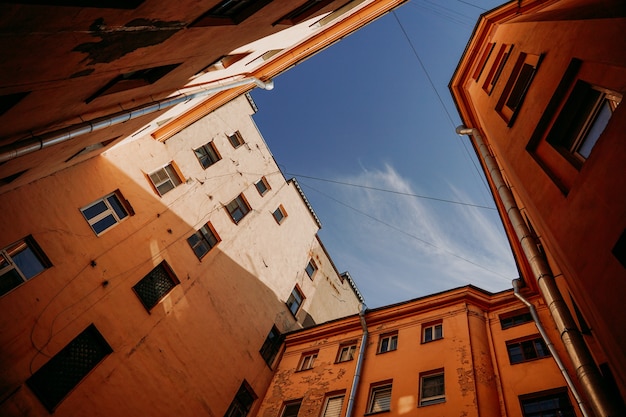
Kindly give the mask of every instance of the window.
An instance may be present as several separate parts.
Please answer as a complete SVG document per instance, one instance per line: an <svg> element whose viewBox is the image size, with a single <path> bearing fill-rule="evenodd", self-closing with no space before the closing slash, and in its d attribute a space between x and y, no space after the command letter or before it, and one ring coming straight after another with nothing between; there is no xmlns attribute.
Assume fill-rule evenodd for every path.
<svg viewBox="0 0 626 417"><path fill-rule="evenodd" d="M550 356L550 353L545 343L541 337L534 337L536 338L506 342L507 350L511 364L519 363Z"/></svg>
<svg viewBox="0 0 626 417"><path fill-rule="evenodd" d="M194 21L190 26L193 27L231 25L237 25L271 2L272 0L223 0Z"/></svg>
<svg viewBox="0 0 626 417"><path fill-rule="evenodd" d="M122 136L120 135L110 139L92 144L85 147L67 159L63 162L68 162L73 159L79 156L84 155L105 147L114 141Z"/></svg>
<svg viewBox="0 0 626 417"><path fill-rule="evenodd" d="M314 276L318 268L317 267L313 259L310 259L305 269L305 271L309 277L309 278L313 279Z"/></svg>
<svg viewBox="0 0 626 417"><path fill-rule="evenodd" d="M250 211L250 207L245 199L244 195L241 194L232 201L225 206L232 219L236 224L240 222L248 213Z"/></svg>
<svg viewBox="0 0 626 417"><path fill-rule="evenodd" d="M299 23L305 20L309 17L314 15L318 10L320 10L332 2L334 0L308 0L284 16L274 23L274 25L282 24L287 25L294 25Z"/></svg>
<svg viewBox="0 0 626 417"><path fill-rule="evenodd" d="M445 393L444 374L443 370L438 370L436 371L431 371L426 373L420 374L420 397L419 406L425 406L445 402Z"/></svg>
<svg viewBox="0 0 626 417"><path fill-rule="evenodd" d="M106 356L112 352L111 348L93 324L82 332L29 378L26 382L29 387L44 405L51 414L55 408Z"/></svg>
<svg viewBox="0 0 626 417"><path fill-rule="evenodd" d="M244 144L245 142L242 136L238 130L231 135L228 135L228 138L231 144L234 148L237 148Z"/></svg>
<svg viewBox="0 0 626 417"><path fill-rule="evenodd" d="M283 408L283 410L281 414L281 417L297 417L301 404L301 400L297 400L297 401L290 402L285 404Z"/></svg>
<svg viewBox="0 0 626 417"><path fill-rule="evenodd" d="M0 296L5 294L22 283L32 278L51 266L50 262L33 238L30 235L0 250Z"/></svg>
<svg viewBox="0 0 626 417"><path fill-rule="evenodd" d="M118 75L84 101L88 104L97 98L103 96L133 89L146 86L153 84L179 66L181 64L171 64L162 66L138 70Z"/></svg>
<svg viewBox="0 0 626 417"><path fill-rule="evenodd" d="M622 97L619 93L592 85L584 81L579 80L575 85L548 136L547 141L571 161L575 166L580 167L589 156L598 139L607 126L613 113L621 101Z"/></svg>
<svg viewBox="0 0 626 417"><path fill-rule="evenodd" d="M515 326L533 321L532 317L528 309L523 309L507 313L500 316L500 323L503 330Z"/></svg>
<svg viewBox="0 0 626 417"><path fill-rule="evenodd" d="M423 334L422 342L424 343L444 338L443 337L443 328L442 321L438 323L428 324L422 326L422 336Z"/></svg>
<svg viewBox="0 0 626 417"><path fill-rule="evenodd" d="M192 249L198 258L198 259L202 259L211 249L219 243L220 239L219 237L213 228L210 222L206 224L199 230L188 238L187 240Z"/></svg>
<svg viewBox="0 0 626 417"><path fill-rule="evenodd" d="M370 394L368 403L367 414L390 411L391 402L392 384L388 383L389 384L371 386L370 390Z"/></svg>
<svg viewBox="0 0 626 417"><path fill-rule="evenodd" d="M510 127L513 123L517 112L521 106L527 91L533 79L541 60L541 56L523 53L520 54L512 71L508 81L496 106L496 110Z"/></svg>
<svg viewBox="0 0 626 417"><path fill-rule="evenodd" d="M353 360L355 351L356 351L356 343L352 343L340 346L336 363L342 362L349 361Z"/></svg>
<svg viewBox="0 0 626 417"><path fill-rule="evenodd" d="M261 355L267 364L267 365L271 367L272 363L279 351L282 340L282 335L274 325L268 335L260 350Z"/></svg>
<svg viewBox="0 0 626 417"><path fill-rule="evenodd" d="M316 352L311 352L303 354L300 363L298 367L298 371L308 370L313 368L315 360L316 360L318 355L318 351L314 351Z"/></svg>
<svg viewBox="0 0 626 417"><path fill-rule="evenodd" d="M287 213L282 205L280 205L272 214L274 218L278 224L281 224L286 217L287 217Z"/></svg>
<svg viewBox="0 0 626 417"><path fill-rule="evenodd" d="M167 263L164 261L158 265L136 284L133 288L134 292L138 296L145 308L149 311L175 287L179 282L171 269Z"/></svg>
<svg viewBox="0 0 626 417"><path fill-rule="evenodd" d="M23 98L27 96L30 92L22 92L18 93L10 94L0 96L0 116L9 111L13 107L19 103Z"/></svg>
<svg viewBox="0 0 626 417"><path fill-rule="evenodd" d="M80 210L96 235L100 235L126 218L131 212L128 202L124 199L118 190L112 193L80 209Z"/></svg>
<svg viewBox="0 0 626 417"><path fill-rule="evenodd" d="M182 183L181 178L177 172L172 162L164 167L148 175L157 192L161 197Z"/></svg>
<svg viewBox="0 0 626 417"><path fill-rule="evenodd" d="M221 157L217 151L212 141L194 150L195 155L203 168L205 169L212 165L221 159Z"/></svg>
<svg viewBox="0 0 626 417"><path fill-rule="evenodd" d="M293 315L295 316L298 311L303 303L304 297L302 293L296 285L292 291L292 292L286 303L287 306Z"/></svg>
<svg viewBox="0 0 626 417"><path fill-rule="evenodd" d="M477 82L480 77L495 47L495 43L489 43L484 50L478 65L477 66L473 75L473 80L474 78Z"/></svg>
<svg viewBox="0 0 626 417"><path fill-rule="evenodd" d="M380 336L379 343L378 353L383 353L396 350L397 346L398 337L397 332L392 334L385 334Z"/></svg>
<svg viewBox="0 0 626 417"><path fill-rule="evenodd" d="M201 70L196 73L195 76L201 75L208 72L221 70L225 69L239 61L249 55L249 51L245 53L236 54L230 55L225 55L212 62Z"/></svg>
<svg viewBox="0 0 626 417"><path fill-rule="evenodd" d="M252 405L257 397L252 389L244 379L236 395L225 414L224 417L246 417L252 406Z"/></svg>
<svg viewBox="0 0 626 417"><path fill-rule="evenodd" d="M502 44L489 72L482 87L487 93L491 94L499 78L511 52L513 45Z"/></svg>
<svg viewBox="0 0 626 417"><path fill-rule="evenodd" d="M326 398L323 412L321 417L340 417L343 405L345 394L340 395L330 396Z"/></svg>
<svg viewBox="0 0 626 417"><path fill-rule="evenodd" d="M265 178L266 177L262 177L260 180L255 183L255 186L260 195L263 196L270 188L269 184Z"/></svg>
<svg viewBox="0 0 626 417"><path fill-rule="evenodd" d="M566 388L525 395L519 397L523 417L543 417L548 416L573 417L576 415L570 402Z"/></svg>

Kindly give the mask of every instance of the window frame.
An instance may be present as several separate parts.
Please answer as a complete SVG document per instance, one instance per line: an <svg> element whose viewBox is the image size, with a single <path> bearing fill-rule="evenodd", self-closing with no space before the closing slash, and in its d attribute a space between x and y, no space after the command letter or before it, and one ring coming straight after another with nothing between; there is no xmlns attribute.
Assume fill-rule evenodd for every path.
<svg viewBox="0 0 626 417"><path fill-rule="evenodd" d="M504 330L534 321L530 312L527 308L523 308L505 313L499 315L499 319L502 331Z"/></svg>
<svg viewBox="0 0 626 417"><path fill-rule="evenodd" d="M195 156L203 169L205 170L215 164L222 159L213 141L211 141L193 150ZM207 160L211 162L207 165L202 161L207 161ZM198 155L199 151L204 153L202 156Z"/></svg>
<svg viewBox="0 0 626 417"><path fill-rule="evenodd" d="M380 335L378 345L377 354L381 354L391 352L397 350L398 344L398 331L393 331L395 332L391 332L385 333ZM385 346L385 350L383 350L383 346Z"/></svg>
<svg viewBox="0 0 626 417"><path fill-rule="evenodd" d="M191 23L189 27L221 26L230 25L238 25L264 7L273 1L271 0L252 0L239 11L231 14L227 9L224 13L219 11L223 6L228 6L229 0L222 0L221 2L214 6Z"/></svg>
<svg viewBox="0 0 626 417"><path fill-rule="evenodd" d="M305 268L305 272L310 279L313 280L318 270L317 264L315 262L313 258L310 258Z"/></svg>
<svg viewBox="0 0 626 417"><path fill-rule="evenodd" d="M256 182L255 183L255 187L260 196L264 196L271 188L265 176L263 176ZM260 183L263 187L264 189L262 192L259 186Z"/></svg>
<svg viewBox="0 0 626 417"><path fill-rule="evenodd" d="M150 172L147 176L154 190L161 198L166 194L185 182L183 177L180 171L174 162L175 161L170 161L169 163L156 170ZM161 174L159 173L164 173L167 178L159 178L158 185L153 178L154 175ZM160 188L158 188L169 183L172 187L162 192Z"/></svg>
<svg viewBox="0 0 626 417"><path fill-rule="evenodd" d="M548 358L552 356L550 351L548 348L546 343L539 334L535 334L517 339L506 341L507 354L511 365L535 361L536 360ZM530 345L535 356L534 357L526 356L531 352L527 349ZM512 353L512 348L519 348L519 353ZM515 359L518 355L521 359ZM539 350L537 345L537 344L539 344Z"/></svg>
<svg viewBox="0 0 626 417"><path fill-rule="evenodd" d="M79 209L84 218L94 233L99 236L111 229L134 214L127 200L123 196L119 190L116 190L104 196ZM115 222L98 232L94 226L108 218L111 215L114 221ZM102 202L106 207L105 210L98 213L91 217L86 214L88 210L96 206ZM118 204L117 207L121 210L119 213L109 199L112 198L116 200ZM123 211L124 216L120 217Z"/></svg>
<svg viewBox="0 0 626 417"><path fill-rule="evenodd" d="M343 405L345 401L345 390L340 392L327 394L324 401L324 405L321 412L320 417L341 417L343 408ZM340 404L338 408L337 414L329 414L328 412L331 401L335 401L340 399Z"/></svg>
<svg viewBox="0 0 626 417"><path fill-rule="evenodd" d="M295 25L302 22L315 15L320 10L332 3L335 0L306 0L305 2L280 18L272 24L272 26L281 25Z"/></svg>
<svg viewBox="0 0 626 417"><path fill-rule="evenodd" d="M302 405L302 399L296 399L298 400L293 400L285 402L283 404L280 416L283 417L297 417L298 414ZM289 407L296 406L297 404L297 409L295 413L296 414L287 414L287 411Z"/></svg>
<svg viewBox="0 0 626 417"><path fill-rule="evenodd" d="M252 406L258 397L248 382L244 379L240 387L235 395L224 416L225 417L246 417L252 408ZM249 397L253 400L248 404L247 403L249 399L244 397Z"/></svg>
<svg viewBox="0 0 626 417"><path fill-rule="evenodd" d="M421 343L423 344L432 342L438 340L443 339L444 335L443 330L443 320L438 320L440 321L426 323L422 325L422 339ZM427 341L427 334L430 329L430 337ZM439 337L437 337L437 328L439 328Z"/></svg>
<svg viewBox="0 0 626 417"><path fill-rule="evenodd" d="M356 340L351 342L344 343L339 346L337 356L336 363L348 362L354 360L354 356L356 351L357 345ZM345 350L346 354L346 359L343 354Z"/></svg>
<svg viewBox="0 0 626 417"><path fill-rule="evenodd" d="M234 149L236 149L240 147L246 143L241 134L239 130L237 130L230 135L226 135L229 142Z"/></svg>
<svg viewBox="0 0 626 417"><path fill-rule="evenodd" d="M496 111L509 127L512 126L519 112L528 91L543 59L543 55L532 54L521 52L518 57L512 71L500 97L496 105ZM512 102L515 96L517 99Z"/></svg>
<svg viewBox="0 0 626 417"><path fill-rule="evenodd" d="M313 368L319 353L319 349L314 351L311 351L303 353L300 360L297 370L298 372L303 371L309 370Z"/></svg>
<svg viewBox="0 0 626 417"><path fill-rule="evenodd" d="M296 284L285 303L288 309L295 318L302 307L304 303L306 298L303 293L299 286ZM297 306L295 313L292 308L294 305Z"/></svg>
<svg viewBox="0 0 626 417"><path fill-rule="evenodd" d="M159 304L181 283L168 263L164 260L153 268L132 287L132 289L135 294L148 313ZM142 294L142 290L137 288L147 284L153 277L152 275L156 273L157 269L162 269L163 271L169 279L169 286L164 291L163 288L159 288L160 292L158 298L151 300L146 300Z"/></svg>
<svg viewBox="0 0 626 417"><path fill-rule="evenodd" d="M229 215L231 219L235 224L239 224L250 212L251 208L248 202L243 193L241 193L225 206L224 206ZM236 218L235 213L239 213L237 212L241 212L241 217Z"/></svg>
<svg viewBox="0 0 626 417"><path fill-rule="evenodd" d="M485 80L483 84L482 89L490 95L493 91L496 85L511 54L513 48L513 44L502 44L498 52Z"/></svg>
<svg viewBox="0 0 626 417"><path fill-rule="evenodd" d="M282 204L280 204L272 213L272 215L274 219L279 225L283 223L287 217L288 215Z"/></svg>
<svg viewBox="0 0 626 417"><path fill-rule="evenodd" d="M209 221L196 232L186 239L195 255L200 260L210 252L214 247L218 245L221 240L210 221ZM201 246L201 244L209 248L201 254L195 250ZM195 237L197 239L195 243L192 244L190 240Z"/></svg>
<svg viewBox="0 0 626 417"><path fill-rule="evenodd" d="M419 407L429 406L446 402L445 387L445 373L443 368L435 370L420 373L419 378ZM436 378L441 378L441 385L443 393L439 394L426 396L425 391L427 388L425 382L427 380L433 379Z"/></svg>
<svg viewBox="0 0 626 417"><path fill-rule="evenodd" d="M482 54L477 66L475 70L472 78L477 82L484 71L485 67L495 48L496 44L495 41L487 44Z"/></svg>
<svg viewBox="0 0 626 417"><path fill-rule="evenodd" d="M385 381L370 385L367 407L365 415L377 414L391 411L392 398L393 390L393 385L392 381ZM382 393L386 394L388 390L388 400L389 404L387 409L375 409L377 406L376 402L381 398L377 395ZM387 398L387 395L382 397L383 401Z"/></svg>
<svg viewBox="0 0 626 417"><path fill-rule="evenodd" d="M280 332L275 325L273 325L265 340L263 344L259 350L261 356L270 369L276 357L280 351L280 348L282 344L283 336Z"/></svg>
<svg viewBox="0 0 626 417"><path fill-rule="evenodd" d="M576 414L567 390L568 389L564 387L563 387L527 394L518 396L520 406L520 410L523 417L540 417L544 412L549 411L566 412L558 415L566 417L575 417ZM541 401L557 399L559 404L559 409L550 408L552 409L542 409L532 413L527 413L525 409L527 405L535 405ZM560 403L565 399L565 404Z"/></svg>
<svg viewBox="0 0 626 417"><path fill-rule="evenodd" d="M1 297L33 278L39 275L52 266L51 262L31 234L25 237L6 246L0 250L0 280L3 281L8 278L14 278L13 282L5 289L3 283L0 291L0 297ZM29 262L29 270L32 266L30 264L33 260L32 258L38 262L37 271L32 273L19 265L22 261L18 259L17 263L15 258L19 255L24 254L26 250L30 251L29 259L23 259ZM21 248L24 244L25 248Z"/></svg>

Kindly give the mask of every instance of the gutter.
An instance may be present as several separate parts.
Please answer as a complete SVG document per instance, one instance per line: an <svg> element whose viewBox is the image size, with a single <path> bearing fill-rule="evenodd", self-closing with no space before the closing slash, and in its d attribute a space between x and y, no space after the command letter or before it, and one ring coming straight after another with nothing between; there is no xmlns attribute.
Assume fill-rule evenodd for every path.
<svg viewBox="0 0 626 417"><path fill-rule="evenodd" d="M596 416L618 416L620 408L607 393L603 378L597 368L589 350L576 326L575 322L561 295L544 255L538 250L538 242L527 226L516 204L512 193L504 181L498 165L482 138L478 129L459 126L456 130L457 135L472 135L476 151L483 164L483 169L493 182L494 194L499 198L510 221L537 283L540 292L548 306L562 340L564 346L574 368L580 384Z"/></svg>
<svg viewBox="0 0 626 417"><path fill-rule="evenodd" d="M90 133L110 127L152 113L162 110L193 99L206 96L217 92L252 83L261 88L268 90L273 89L273 80L264 82L254 77L248 77L237 81L203 89L194 93L188 94L183 93L176 96L101 117L58 130L0 147L0 163L8 161Z"/></svg>
<svg viewBox="0 0 626 417"><path fill-rule="evenodd" d="M363 363L364 355L369 333L367 328L367 324L365 318L365 313L367 309L366 305L362 303L362 308L359 313L359 317L363 331L360 347L355 368L355 372L351 388L345 417L351 417L357 392Z"/></svg>

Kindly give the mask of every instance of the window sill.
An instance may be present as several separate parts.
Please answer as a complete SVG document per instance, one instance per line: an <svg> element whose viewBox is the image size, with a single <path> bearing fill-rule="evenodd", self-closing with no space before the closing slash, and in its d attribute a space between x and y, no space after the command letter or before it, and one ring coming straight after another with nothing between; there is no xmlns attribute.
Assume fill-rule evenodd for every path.
<svg viewBox="0 0 626 417"><path fill-rule="evenodd" d="M382 352L379 351L375 354L380 355L396 351L398 349L392 349L394 350L390 350Z"/></svg>
<svg viewBox="0 0 626 417"><path fill-rule="evenodd" d="M425 403L420 403L418 406L418 408L427 407L432 405L441 404L446 402L446 399L444 398L440 398L442 399L426 400Z"/></svg>
<svg viewBox="0 0 626 417"><path fill-rule="evenodd" d="M440 338L434 339L427 341L422 341L421 344L426 344L441 340L445 339L442 337Z"/></svg>

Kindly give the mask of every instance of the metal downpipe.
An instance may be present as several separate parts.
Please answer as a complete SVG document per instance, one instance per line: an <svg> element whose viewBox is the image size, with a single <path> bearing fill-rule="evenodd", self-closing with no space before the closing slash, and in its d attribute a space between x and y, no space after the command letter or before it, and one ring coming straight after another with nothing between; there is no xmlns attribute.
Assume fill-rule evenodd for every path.
<svg viewBox="0 0 626 417"><path fill-rule="evenodd" d="M460 126L456 129L457 134L473 136L476 149L485 165L487 173L490 177L512 225L537 282L537 284L554 320L564 346L575 370L577 377L594 413L598 417L619 416L619 408L606 393L604 382L582 337L558 289L551 271L543 254L539 251L536 240L526 224L516 204L512 193L504 181L498 165L477 129Z"/></svg>
<svg viewBox="0 0 626 417"><path fill-rule="evenodd" d="M365 312L367 308L364 303L360 312L359 313L359 317L363 331L361 342L355 368L355 372L351 388L345 417L351 417L352 415L353 409L361 373L364 355L369 333L367 328L367 324L365 318Z"/></svg>
<svg viewBox="0 0 626 417"><path fill-rule="evenodd" d="M165 99L95 119L24 140L8 145L0 147L0 163L14 159L75 138L92 132L106 128L161 110L172 107L183 102L239 86L253 83L258 87L268 90L273 89L274 85L272 80L264 82L254 77L250 77L230 83L203 89L194 93L184 93L174 97Z"/></svg>

